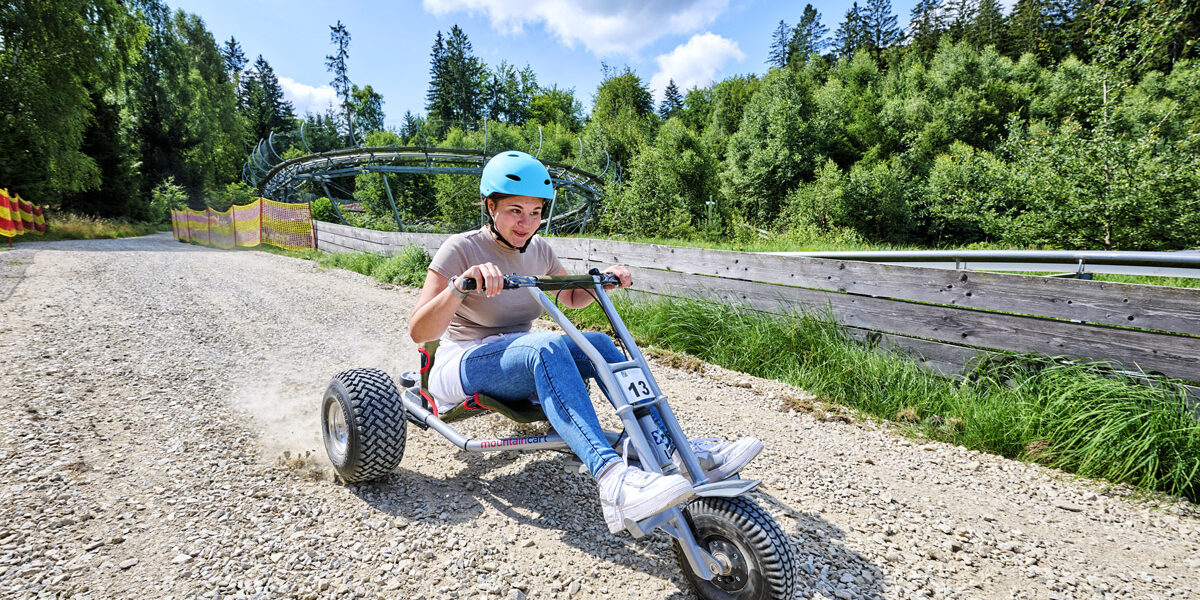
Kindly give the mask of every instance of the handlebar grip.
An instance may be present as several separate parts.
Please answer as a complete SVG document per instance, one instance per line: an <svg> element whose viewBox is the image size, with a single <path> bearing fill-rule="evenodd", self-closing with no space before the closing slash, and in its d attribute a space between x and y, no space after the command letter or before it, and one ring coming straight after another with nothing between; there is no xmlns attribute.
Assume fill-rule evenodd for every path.
<svg viewBox="0 0 1200 600"><path fill-rule="evenodd" d="M477 289L477 281L475 278L465 277L460 277L460 289L463 291L472 291ZM509 281L506 275L504 282L503 289L514 289L518 286ZM487 286L479 286L479 289L484 290Z"/></svg>

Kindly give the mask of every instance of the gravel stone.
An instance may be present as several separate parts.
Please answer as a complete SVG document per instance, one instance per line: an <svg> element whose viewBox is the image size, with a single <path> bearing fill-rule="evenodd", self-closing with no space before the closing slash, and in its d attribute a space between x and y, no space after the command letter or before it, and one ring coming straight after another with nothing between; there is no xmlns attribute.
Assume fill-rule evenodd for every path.
<svg viewBox="0 0 1200 600"><path fill-rule="evenodd" d="M333 481L319 431L319 400L331 376L344 369L370 366L396 375L417 365L405 323L418 292L305 261L256 251L224 251L183 244L162 233L136 239L25 243L0 255L0 356L0 493L0 598L317 598L512 599L691 598L666 536L658 534L639 540L606 532L591 477L565 472L563 456L553 453L467 455L429 431L410 428L405 457L395 473L375 484L343 485ZM1151 501L1127 489L932 441L904 438L889 423L830 408L799 410L794 407L818 401L801 389L704 364L702 373L655 363L654 373L685 430L695 436L760 437L766 449L742 474L764 482L754 498L779 521L796 553L800 597L850 600L960 598L1188 598L1200 587L1200 514L1193 504L1168 500ZM460 424L467 437L502 437L523 430L497 417L479 417ZM600 409L602 421L615 428L616 417Z"/></svg>

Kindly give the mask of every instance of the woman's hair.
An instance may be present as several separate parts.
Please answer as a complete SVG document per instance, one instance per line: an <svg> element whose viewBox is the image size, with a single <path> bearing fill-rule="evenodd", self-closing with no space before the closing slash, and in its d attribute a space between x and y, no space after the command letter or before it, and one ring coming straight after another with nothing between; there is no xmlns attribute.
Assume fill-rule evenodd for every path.
<svg viewBox="0 0 1200 600"><path fill-rule="evenodd" d="M517 195L494 192L492 194L481 198L481 205L486 209L488 200L490 200L498 207L501 201L513 197L517 197ZM548 202L546 199L538 199L542 201L542 208L544 210Z"/></svg>

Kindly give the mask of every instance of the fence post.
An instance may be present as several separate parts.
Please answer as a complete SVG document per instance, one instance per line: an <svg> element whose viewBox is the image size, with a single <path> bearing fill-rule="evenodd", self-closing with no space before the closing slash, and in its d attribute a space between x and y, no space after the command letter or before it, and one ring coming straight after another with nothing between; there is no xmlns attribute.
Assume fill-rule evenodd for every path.
<svg viewBox="0 0 1200 600"><path fill-rule="evenodd" d="M308 212L310 224L310 229L312 233L312 247L315 251L318 247L317 242L317 230L313 221L311 210L311 201L306 204Z"/></svg>

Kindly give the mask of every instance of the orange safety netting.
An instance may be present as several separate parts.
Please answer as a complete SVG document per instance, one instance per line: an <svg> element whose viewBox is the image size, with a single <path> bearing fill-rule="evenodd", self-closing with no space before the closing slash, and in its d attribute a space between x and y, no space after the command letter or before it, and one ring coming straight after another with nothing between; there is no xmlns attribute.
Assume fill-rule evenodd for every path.
<svg viewBox="0 0 1200 600"><path fill-rule="evenodd" d="M186 209L189 232L189 237L191 241L205 245L209 245L209 237L207 211L198 211L191 209Z"/></svg>
<svg viewBox="0 0 1200 600"><path fill-rule="evenodd" d="M188 241L189 238L185 229L181 226L183 219L179 211L172 209L170 211L173 235L177 240L184 241Z"/></svg>
<svg viewBox="0 0 1200 600"><path fill-rule="evenodd" d="M234 223L236 245L246 247L258 246L260 242L262 207L262 203L258 200L246 205L232 207Z"/></svg>
<svg viewBox="0 0 1200 600"><path fill-rule="evenodd" d="M173 233L179 241L189 241L220 248L231 249L237 246L250 247L265 243L289 250L301 250L315 247L315 238L309 204L287 204L260 198L251 204L235 206L224 212L219 212L208 209L202 212L189 209L171 211Z"/></svg>
<svg viewBox="0 0 1200 600"><path fill-rule="evenodd" d="M262 204L262 242L271 244L281 248L294 251L315 248L315 240L309 204L289 204L272 201L264 198L259 200Z"/></svg>
<svg viewBox="0 0 1200 600"><path fill-rule="evenodd" d="M46 231L46 227L42 208L20 198L19 194L10 195L7 189L0 189L0 235L11 238L26 232L40 234Z"/></svg>
<svg viewBox="0 0 1200 600"><path fill-rule="evenodd" d="M225 249L233 249L235 246L234 227L234 218L232 208L222 212L218 212L209 208L207 212L209 236L209 244L215 247Z"/></svg>

